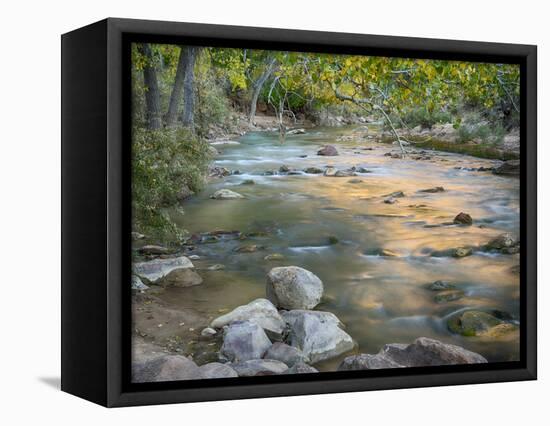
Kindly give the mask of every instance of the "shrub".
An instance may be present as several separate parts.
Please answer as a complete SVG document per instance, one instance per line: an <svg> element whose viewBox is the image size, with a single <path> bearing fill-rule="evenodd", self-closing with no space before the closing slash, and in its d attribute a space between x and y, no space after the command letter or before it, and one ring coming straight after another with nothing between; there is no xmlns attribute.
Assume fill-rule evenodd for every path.
<svg viewBox="0 0 550 426"><path fill-rule="evenodd" d="M420 125L421 127L426 128L431 128L435 124L439 124L453 122L453 116L450 112L444 111L434 111L430 112L427 108L416 108L405 113L402 117L402 121L408 126L412 128ZM398 120L394 120L394 122L398 123Z"/></svg>
<svg viewBox="0 0 550 426"><path fill-rule="evenodd" d="M136 127L133 129L132 160L132 191L133 229L163 241L167 241L179 238L181 233L166 214L166 208L176 204L178 194L186 187L193 191L199 191L203 185L210 159L209 146L205 141L194 136L186 129L165 129L152 131Z"/></svg>
<svg viewBox="0 0 550 426"><path fill-rule="evenodd" d="M501 143L506 132L504 128L500 122L491 125L491 124L474 115L467 118L463 121L458 129L458 142L463 143L475 140L478 140L485 144L495 144Z"/></svg>

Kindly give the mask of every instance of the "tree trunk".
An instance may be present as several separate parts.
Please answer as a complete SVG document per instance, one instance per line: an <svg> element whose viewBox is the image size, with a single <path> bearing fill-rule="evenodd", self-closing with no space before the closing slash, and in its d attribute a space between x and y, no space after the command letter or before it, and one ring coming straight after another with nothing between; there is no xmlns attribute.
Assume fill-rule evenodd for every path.
<svg viewBox="0 0 550 426"><path fill-rule="evenodd" d="M192 129L194 125L194 85L195 81L194 74L194 67L198 51L197 47L190 46L185 49L185 76L183 84L183 88L184 106L182 118L183 125Z"/></svg>
<svg viewBox="0 0 550 426"><path fill-rule="evenodd" d="M249 117L249 123L254 125L254 121L257 105L258 99L264 84L270 76L274 69L274 67L277 59L273 58L269 60L264 71L257 80L253 83L253 94L250 106Z"/></svg>
<svg viewBox="0 0 550 426"><path fill-rule="evenodd" d="M175 78L173 87L166 116L166 123L167 127L174 127L177 123L179 106L183 96L183 89L186 72L187 55L185 54L186 48L181 46Z"/></svg>
<svg viewBox="0 0 550 426"><path fill-rule="evenodd" d="M147 62L143 69L144 83L146 91L145 90L146 106L146 115L147 127L152 130L159 129L162 127L160 100L160 93L158 85L156 69L153 60L152 51L150 45L145 43L138 46L140 53L146 57Z"/></svg>

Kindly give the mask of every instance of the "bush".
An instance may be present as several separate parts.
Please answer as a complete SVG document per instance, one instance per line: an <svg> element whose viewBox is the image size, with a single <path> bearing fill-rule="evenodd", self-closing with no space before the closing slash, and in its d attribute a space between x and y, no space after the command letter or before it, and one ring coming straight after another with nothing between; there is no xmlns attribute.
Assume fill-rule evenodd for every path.
<svg viewBox="0 0 550 426"><path fill-rule="evenodd" d="M434 111L430 112L427 108L418 108L413 110L406 112L402 117L403 122L409 127L413 128L419 125L424 128L431 128L435 124L440 124L452 122L454 121L453 116L450 112L444 111ZM399 120L392 120L398 124Z"/></svg>
<svg viewBox="0 0 550 426"><path fill-rule="evenodd" d="M495 124L490 124L489 122L485 121L475 114L471 114L465 118L458 129L458 142L461 143L469 142L474 140L478 140L486 144L498 144L502 141L506 131L500 122L496 122Z"/></svg>
<svg viewBox="0 0 550 426"><path fill-rule="evenodd" d="M132 188L133 230L140 232L163 241L167 241L179 238L182 234L173 223L165 212L166 208L177 203L178 194L186 187L195 192L201 189L204 184L205 177L210 159L209 146L205 141L194 136L186 129L165 129L153 131L135 127L133 131L132 158Z"/></svg>

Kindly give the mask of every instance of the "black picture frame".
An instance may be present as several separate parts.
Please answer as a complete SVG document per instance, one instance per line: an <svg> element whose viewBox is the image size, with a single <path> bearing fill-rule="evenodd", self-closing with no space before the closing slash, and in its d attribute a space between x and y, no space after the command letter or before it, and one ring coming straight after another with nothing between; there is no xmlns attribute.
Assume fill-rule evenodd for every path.
<svg viewBox="0 0 550 426"><path fill-rule="evenodd" d="M537 172L537 46L476 42L213 25L109 18L63 35L62 42L62 390L108 407L310 394L527 380L536 380L537 316L537 202L536 198ZM130 225L129 44L133 41L141 41L284 50L309 51L507 63L521 64L521 130L520 212L522 248L520 258L520 361L484 364L293 375L134 384L130 383Z"/></svg>

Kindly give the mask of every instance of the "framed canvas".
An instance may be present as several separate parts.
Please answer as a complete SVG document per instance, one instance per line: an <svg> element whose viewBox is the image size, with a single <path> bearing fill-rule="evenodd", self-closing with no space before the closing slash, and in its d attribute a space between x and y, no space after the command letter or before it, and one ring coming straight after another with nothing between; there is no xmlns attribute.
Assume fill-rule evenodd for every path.
<svg viewBox="0 0 550 426"><path fill-rule="evenodd" d="M536 46L118 19L109 18L62 36L62 390L106 406L120 406L509 381L536 379Z"/></svg>

